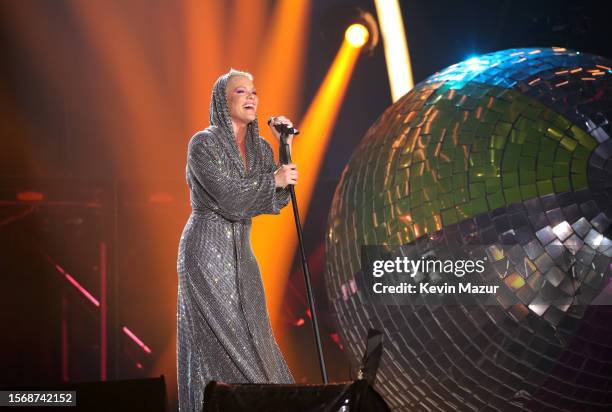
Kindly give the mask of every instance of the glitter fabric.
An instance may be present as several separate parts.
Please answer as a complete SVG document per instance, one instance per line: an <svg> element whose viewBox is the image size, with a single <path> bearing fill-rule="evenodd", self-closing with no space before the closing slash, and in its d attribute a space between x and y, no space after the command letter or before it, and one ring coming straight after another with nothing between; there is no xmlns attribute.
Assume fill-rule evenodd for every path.
<svg viewBox="0 0 612 412"><path fill-rule="evenodd" d="M252 250L250 240L251 217L261 214L276 214L289 202L289 190L275 187L273 172L276 168L271 147L258 133L257 120L249 124L246 140L246 168L236 144L227 105L226 90L228 74L217 79L212 95L210 110L210 127L194 135L189 142L186 172L186 178L190 190L192 213L187 222L180 240L177 267L178 275L177 324L177 355L179 411L202 411L204 387L211 379L231 383L293 383L293 378L274 338L267 311L263 286L258 265Z"/></svg>

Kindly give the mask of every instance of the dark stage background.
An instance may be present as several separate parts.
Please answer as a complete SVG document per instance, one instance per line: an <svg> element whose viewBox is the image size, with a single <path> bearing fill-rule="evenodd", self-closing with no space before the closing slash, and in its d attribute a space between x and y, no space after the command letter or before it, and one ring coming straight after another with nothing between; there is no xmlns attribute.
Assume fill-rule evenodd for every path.
<svg viewBox="0 0 612 412"><path fill-rule="evenodd" d="M4 329L0 351L0 386L69 381L96 381L104 377L100 364L101 334L107 333L107 380L166 375L170 401L175 403L176 255L179 237L189 213L188 194L184 178L186 144L193 133L207 126L209 95L213 80L231 66L254 72L262 102L268 101L259 119L285 112L299 125L338 51L351 11L359 7L376 15L373 1L190 1L132 0L128 1L2 0L0 4L0 269L0 321ZM432 1L401 1L415 83L438 70L476 54L517 47L561 46L612 58L612 34L605 2L555 1ZM305 240L321 318L324 345L331 380L347 380L355 370L344 357L335 323L329 314L324 287L324 235L331 198L345 164L366 130L391 102L383 50L380 44L370 56L360 55L336 119L313 192L305 226ZM281 305L274 329L298 383L319 381L299 259L295 259L286 287L276 294ZM266 36L251 38L254 32L268 33L279 8L299 8L300 18L283 21L275 48L264 53ZM107 275L107 331L100 330L100 307L104 291L99 278ZM270 238L264 247L278 248L278 254L295 254ZM260 121L264 136L271 141L271 135ZM302 135L297 138L317 140L315 136ZM290 30L299 23L297 34Z"/></svg>

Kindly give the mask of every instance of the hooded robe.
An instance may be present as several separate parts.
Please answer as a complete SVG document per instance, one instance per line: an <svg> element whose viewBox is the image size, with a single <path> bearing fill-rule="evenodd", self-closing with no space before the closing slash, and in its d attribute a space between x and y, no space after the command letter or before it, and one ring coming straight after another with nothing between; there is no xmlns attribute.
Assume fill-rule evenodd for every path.
<svg viewBox="0 0 612 412"><path fill-rule="evenodd" d="M245 143L247 165L246 169L236 143L227 104L226 89L229 77L227 73L218 79L213 89L210 108L210 126L192 137L188 146L186 178L190 193L192 211L180 239L177 267L178 275L177 320L177 363L179 406L181 412L201 411L204 387L211 380L233 383L293 383L294 381L275 339L270 324L260 271L252 250L250 239L251 217L262 214L276 214L289 203L289 190L275 187L274 172L277 168L271 147L259 134L257 119L249 124Z"/></svg>

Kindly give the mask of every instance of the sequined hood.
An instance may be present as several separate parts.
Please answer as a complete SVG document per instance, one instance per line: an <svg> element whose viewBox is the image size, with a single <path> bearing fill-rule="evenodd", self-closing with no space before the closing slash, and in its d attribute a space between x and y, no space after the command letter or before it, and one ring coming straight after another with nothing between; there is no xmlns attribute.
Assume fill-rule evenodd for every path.
<svg viewBox="0 0 612 412"><path fill-rule="evenodd" d="M240 153L236 144L227 99L227 85L230 78L229 73L225 73L218 78L213 87L209 111L209 119L211 131L220 132L223 134L222 141L231 147L230 151L233 153L232 157L235 162L239 170L242 169L242 159ZM258 117L248 124L246 142L246 144L256 148L255 142L259 137Z"/></svg>
<svg viewBox="0 0 612 412"><path fill-rule="evenodd" d="M216 126L222 129L227 136L235 139L234 132L227 102L227 84L230 78L229 73L225 73L219 77L215 83L210 101L210 108L208 113L211 126ZM259 125L256 116L255 119L248 125L247 134L253 137L259 137Z"/></svg>

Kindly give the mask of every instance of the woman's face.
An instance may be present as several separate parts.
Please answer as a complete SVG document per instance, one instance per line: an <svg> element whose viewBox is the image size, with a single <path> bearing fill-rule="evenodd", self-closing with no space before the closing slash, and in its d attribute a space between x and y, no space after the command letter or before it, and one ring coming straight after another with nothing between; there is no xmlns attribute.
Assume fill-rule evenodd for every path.
<svg viewBox="0 0 612 412"><path fill-rule="evenodd" d="M255 87L252 81L247 77L238 75L230 78L227 85L227 99L230 115L233 121L240 123L247 124L255 119L257 110L258 100Z"/></svg>

